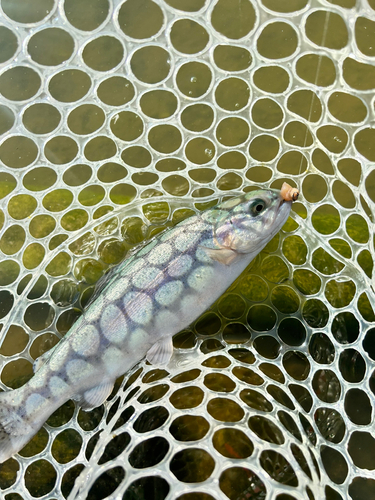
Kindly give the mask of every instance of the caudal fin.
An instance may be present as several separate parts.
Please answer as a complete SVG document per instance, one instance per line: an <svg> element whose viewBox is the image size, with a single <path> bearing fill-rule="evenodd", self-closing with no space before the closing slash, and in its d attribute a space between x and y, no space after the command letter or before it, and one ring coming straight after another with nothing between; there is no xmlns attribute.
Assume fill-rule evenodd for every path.
<svg viewBox="0 0 375 500"><path fill-rule="evenodd" d="M16 403L18 399L20 399L22 388L17 390L0 393L0 464L16 453L32 438L35 433L35 429L23 418L23 411L21 405Z"/></svg>

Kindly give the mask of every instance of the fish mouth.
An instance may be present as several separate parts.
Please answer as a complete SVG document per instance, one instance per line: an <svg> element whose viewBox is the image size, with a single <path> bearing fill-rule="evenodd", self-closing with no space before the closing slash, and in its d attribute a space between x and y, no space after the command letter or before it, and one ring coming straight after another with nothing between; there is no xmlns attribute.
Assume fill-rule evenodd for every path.
<svg viewBox="0 0 375 500"><path fill-rule="evenodd" d="M289 208L289 212L292 206L292 201L288 201L284 199L280 196L278 207L277 209L277 213L278 213L283 210L283 208L286 204Z"/></svg>
<svg viewBox="0 0 375 500"><path fill-rule="evenodd" d="M284 199L280 196L278 204L275 212L275 216L273 221L274 227L272 231L272 237L280 231L280 230L287 220L289 216L292 204L292 201L288 201Z"/></svg>
<svg viewBox="0 0 375 500"><path fill-rule="evenodd" d="M292 204L292 201L290 200L285 200L280 194L279 198L279 202L277 208L277 213L279 212L281 208L284 204L288 204L291 208Z"/></svg>
<svg viewBox="0 0 375 500"><path fill-rule="evenodd" d="M284 200L280 195L279 199L274 211L269 215L265 221L265 226L267 227L271 226L270 235L264 234L259 234L260 239L269 241L277 234L288 219L291 208L292 202Z"/></svg>

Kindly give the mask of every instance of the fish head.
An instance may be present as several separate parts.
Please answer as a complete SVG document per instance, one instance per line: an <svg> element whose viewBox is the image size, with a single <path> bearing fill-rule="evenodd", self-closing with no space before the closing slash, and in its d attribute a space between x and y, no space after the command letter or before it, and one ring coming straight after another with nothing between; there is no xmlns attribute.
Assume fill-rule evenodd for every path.
<svg viewBox="0 0 375 500"><path fill-rule="evenodd" d="M220 204L216 208L216 220L212 220L214 228L214 239L216 244L222 248L229 248L239 253L258 253L280 230L288 218L293 200L291 200L284 196L282 191L271 189L262 189L253 191L239 197L230 199Z"/></svg>

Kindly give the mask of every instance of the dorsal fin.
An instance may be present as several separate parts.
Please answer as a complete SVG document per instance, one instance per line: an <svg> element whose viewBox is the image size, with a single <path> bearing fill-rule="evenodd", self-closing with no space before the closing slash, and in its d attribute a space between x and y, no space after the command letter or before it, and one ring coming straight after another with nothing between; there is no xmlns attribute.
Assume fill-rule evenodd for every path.
<svg viewBox="0 0 375 500"><path fill-rule="evenodd" d="M33 364L33 371L35 374L48 359L49 359L53 352L56 346L54 346L54 347L47 351L37 358L35 360Z"/></svg>

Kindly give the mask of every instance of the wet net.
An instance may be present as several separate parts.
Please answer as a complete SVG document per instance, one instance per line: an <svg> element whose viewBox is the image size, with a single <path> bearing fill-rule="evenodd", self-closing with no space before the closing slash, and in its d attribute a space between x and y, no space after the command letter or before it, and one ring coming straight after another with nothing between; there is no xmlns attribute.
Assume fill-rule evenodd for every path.
<svg viewBox="0 0 375 500"><path fill-rule="evenodd" d="M374 370L375 342L373 279L375 175L374 91L375 87L375 0L124 0L0 0L0 262L1 385L5 389L20 387L32 376L32 361L56 344L82 312L99 278L137 245L194 212L209 207L233 191L250 191L255 185L279 188L284 180L300 189L302 195L285 227L211 309L174 339L175 353L167 368L156 368L142 361L118 383L107 403L87 414L70 401L53 414L31 442L17 455L0 466L0 497L9 500L41 498L152 500L319 500L359 500L375 498Z"/></svg>

